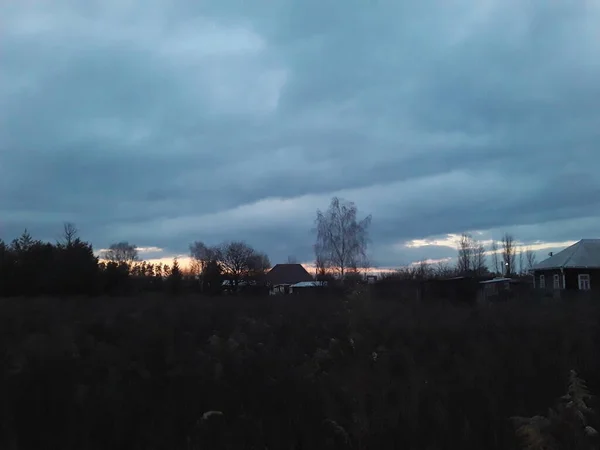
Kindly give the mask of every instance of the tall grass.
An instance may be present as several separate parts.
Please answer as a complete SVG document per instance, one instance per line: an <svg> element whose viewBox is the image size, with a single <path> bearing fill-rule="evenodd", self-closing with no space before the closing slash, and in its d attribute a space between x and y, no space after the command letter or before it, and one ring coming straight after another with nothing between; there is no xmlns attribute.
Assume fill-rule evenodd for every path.
<svg viewBox="0 0 600 450"><path fill-rule="evenodd" d="M600 361L597 357L599 306L592 302L541 304L504 304L482 309L453 306L385 302L358 296L350 299L273 298L263 299L218 298L54 299L9 299L0 302L0 448L89 449L308 449L331 448L376 449L514 449L533 444L523 439L528 428L515 429L511 417L549 417L546 410L570 383L571 404L594 406L577 380L586 379L592 392L599 391ZM584 433L599 428L592 417L586 417ZM559 427L552 434L567 432Z"/></svg>

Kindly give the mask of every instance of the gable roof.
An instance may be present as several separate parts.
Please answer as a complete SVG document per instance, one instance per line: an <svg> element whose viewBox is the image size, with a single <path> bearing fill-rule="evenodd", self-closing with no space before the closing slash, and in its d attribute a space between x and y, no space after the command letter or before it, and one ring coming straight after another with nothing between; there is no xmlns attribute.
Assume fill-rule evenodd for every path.
<svg viewBox="0 0 600 450"><path fill-rule="evenodd" d="M277 264L266 275L268 281L274 285L281 284L294 284L306 281L313 281L313 278L301 264Z"/></svg>
<svg viewBox="0 0 600 450"><path fill-rule="evenodd" d="M534 270L538 270L564 268L600 268L600 239L582 239L576 243L557 253L534 266Z"/></svg>

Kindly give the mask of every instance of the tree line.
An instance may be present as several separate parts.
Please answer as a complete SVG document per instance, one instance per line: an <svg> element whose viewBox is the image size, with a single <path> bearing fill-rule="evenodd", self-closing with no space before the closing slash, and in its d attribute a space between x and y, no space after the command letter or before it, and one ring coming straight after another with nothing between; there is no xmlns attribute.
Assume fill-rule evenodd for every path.
<svg viewBox="0 0 600 450"><path fill-rule="evenodd" d="M370 242L369 229L372 219L371 214L359 221L357 208L354 203L334 197L326 211L317 211L315 232L317 237L314 247L317 277L347 278L368 270L370 265L367 249ZM490 275L511 277L528 275L536 263L536 253L530 248L522 248L511 233L505 233L500 240L492 239L488 249L484 242L475 238L469 233L462 233L458 243L458 251L455 265L450 265L446 260L433 264L423 261L398 269L388 276L413 279L444 278L459 276L485 277Z"/></svg>
<svg viewBox="0 0 600 450"><path fill-rule="evenodd" d="M27 230L10 243L0 242L0 296L27 295L60 295L123 294L142 291L179 293L183 291L194 291L215 294L228 290L253 289L262 293L258 286L266 286L265 275L271 267L269 256L243 241L232 241L210 246L199 240L189 245L190 266L182 269L176 257L171 264L152 263L140 260L138 248L126 241L115 243L96 257L91 244L80 239L73 223L64 223L62 237L53 244L34 239ZM313 247L315 258L316 280L360 279L372 266L368 255L371 214L359 220L356 204L334 196L326 211L317 210L313 232L317 238ZM519 247L511 234L505 233L500 241L493 240L489 249L470 234L463 232L458 245L457 264L453 267L443 261L434 266L425 261L397 270L393 275L397 277L425 279L433 277L502 275L511 276L527 273L535 265L535 252ZM287 262L295 262L295 257L289 257Z"/></svg>
<svg viewBox="0 0 600 450"><path fill-rule="evenodd" d="M484 242L475 238L469 233L462 233L459 239L456 260L456 264L451 265L446 259L433 264L423 260L409 266L401 268L391 274L384 275L389 278L419 279L444 278L463 276L480 278L493 276L506 277L522 277L529 276L537 261L535 252L531 248L519 245L513 235L509 233L504 233L500 240L493 239L487 248Z"/></svg>
<svg viewBox="0 0 600 450"><path fill-rule="evenodd" d="M9 244L0 239L0 297L45 295L54 296L98 295L121 295L143 292L165 292L176 294L186 291L219 294L224 289L236 289L241 285L256 286L264 283L264 276L271 266L268 256L242 241L225 242L216 246L208 246L198 241L190 245L191 267L181 268L177 257L169 264L148 262L140 259L138 247L126 241L115 243L97 256L94 252L92 244L81 239L74 223L64 223L62 236L54 243L44 242L35 238L26 230ZM222 286L225 279L229 281L230 286Z"/></svg>
<svg viewBox="0 0 600 450"><path fill-rule="evenodd" d="M230 241L215 245L208 245L201 241L196 241L189 245L190 266L182 269L176 257L171 264L153 263L141 260L138 247L126 241L112 244L97 256L93 250L92 244L81 239L74 224L65 222L61 238L54 243L34 239L26 229L20 236L9 243L0 240L0 296L37 295L92 295L99 294L120 295L142 292L163 292L178 293L188 291L218 294L224 290L228 291L265 292L266 281L265 276L271 265L268 255L243 241ZM316 272L317 279L349 278L368 266L367 250L370 215L361 221L357 221L357 209L354 203L344 201L334 197L327 211L317 211L315 234ZM289 257L287 262L295 262L295 258Z"/></svg>

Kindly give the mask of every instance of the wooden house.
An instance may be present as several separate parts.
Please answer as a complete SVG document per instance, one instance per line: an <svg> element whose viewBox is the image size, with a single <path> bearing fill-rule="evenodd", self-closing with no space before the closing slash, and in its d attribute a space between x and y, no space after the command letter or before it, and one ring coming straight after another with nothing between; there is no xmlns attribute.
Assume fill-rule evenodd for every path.
<svg viewBox="0 0 600 450"><path fill-rule="evenodd" d="M555 291L581 291L600 290L600 239L583 239L542 261L533 268L534 288L538 290Z"/></svg>

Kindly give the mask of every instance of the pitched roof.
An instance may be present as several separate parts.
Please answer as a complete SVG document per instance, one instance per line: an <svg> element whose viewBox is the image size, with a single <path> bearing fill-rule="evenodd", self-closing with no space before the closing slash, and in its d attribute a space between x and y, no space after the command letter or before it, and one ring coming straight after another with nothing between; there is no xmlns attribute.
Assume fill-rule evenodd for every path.
<svg viewBox="0 0 600 450"><path fill-rule="evenodd" d="M266 275L268 281L274 285L281 284L294 284L305 281L313 281L313 278L301 264L277 264Z"/></svg>
<svg viewBox="0 0 600 450"><path fill-rule="evenodd" d="M552 269L561 268L600 268L600 239L582 239L576 243L557 253L534 266L534 270Z"/></svg>

